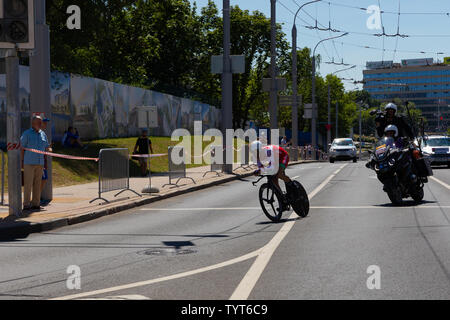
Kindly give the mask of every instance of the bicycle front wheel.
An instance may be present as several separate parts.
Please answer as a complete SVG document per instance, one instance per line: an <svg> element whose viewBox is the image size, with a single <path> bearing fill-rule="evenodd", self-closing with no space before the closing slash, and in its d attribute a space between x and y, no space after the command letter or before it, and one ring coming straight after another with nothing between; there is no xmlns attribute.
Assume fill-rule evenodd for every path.
<svg viewBox="0 0 450 320"><path fill-rule="evenodd" d="M276 222L280 221L283 212L282 199L281 195L272 187L268 183L264 183L259 190L259 196L260 204L262 208L265 215L272 221Z"/></svg>

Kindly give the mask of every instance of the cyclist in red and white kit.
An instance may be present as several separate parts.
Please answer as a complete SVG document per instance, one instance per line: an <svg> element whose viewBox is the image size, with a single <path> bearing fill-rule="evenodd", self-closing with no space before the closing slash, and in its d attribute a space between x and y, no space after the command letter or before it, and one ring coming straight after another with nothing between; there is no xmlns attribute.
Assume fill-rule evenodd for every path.
<svg viewBox="0 0 450 320"><path fill-rule="evenodd" d="M264 173L272 176L274 184L281 190L278 179L280 179L284 181L287 189L293 187L293 182L285 173L286 168L289 162L289 156L287 151L281 147L277 145L269 145L265 146L259 141L254 141L250 147L251 152L255 155L257 160L258 170L254 172L257 175ZM268 165L264 167L263 162L268 163Z"/></svg>

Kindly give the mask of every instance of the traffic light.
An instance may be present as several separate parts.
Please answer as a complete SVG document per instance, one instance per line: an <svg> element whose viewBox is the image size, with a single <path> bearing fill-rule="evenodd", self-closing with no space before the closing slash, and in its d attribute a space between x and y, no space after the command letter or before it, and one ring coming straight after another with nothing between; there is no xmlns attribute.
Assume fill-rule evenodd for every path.
<svg viewBox="0 0 450 320"><path fill-rule="evenodd" d="M0 0L0 48L14 48L16 44L19 49L33 49L34 45L34 11L33 0Z"/></svg>

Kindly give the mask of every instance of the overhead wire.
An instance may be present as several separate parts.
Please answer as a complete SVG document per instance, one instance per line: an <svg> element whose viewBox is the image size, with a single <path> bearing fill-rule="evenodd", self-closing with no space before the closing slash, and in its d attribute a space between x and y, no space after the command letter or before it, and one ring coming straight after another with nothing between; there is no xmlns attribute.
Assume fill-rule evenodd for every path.
<svg viewBox="0 0 450 320"><path fill-rule="evenodd" d="M398 0L398 12L397 29L397 34L399 34L400 28L400 19L401 13L400 15L401 7L401 0ZM395 60L396 52L398 45L399 37L396 37L395 47L393 55L393 61Z"/></svg>
<svg viewBox="0 0 450 320"><path fill-rule="evenodd" d="M450 12L404 12L401 14L406 15L441 15L445 16L450 17ZM362 11L367 11L367 8L360 7L343 4L334 2L328 1L328 3L334 6L344 7L349 8L356 9ZM397 12L385 11L381 11L382 13L387 14L397 14Z"/></svg>

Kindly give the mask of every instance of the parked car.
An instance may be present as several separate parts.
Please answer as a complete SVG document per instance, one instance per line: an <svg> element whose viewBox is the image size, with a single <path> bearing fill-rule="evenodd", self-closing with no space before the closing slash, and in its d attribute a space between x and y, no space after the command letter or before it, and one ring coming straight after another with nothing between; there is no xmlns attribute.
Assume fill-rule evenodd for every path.
<svg viewBox="0 0 450 320"><path fill-rule="evenodd" d="M450 136L433 135L428 136L419 137L417 143L421 144L423 155L429 159L432 165L446 165L450 168Z"/></svg>
<svg viewBox="0 0 450 320"><path fill-rule="evenodd" d="M329 155L329 159L330 163L334 163L335 160L353 160L353 162L357 162L357 150L355 144L351 138L338 138L333 140L332 144L330 146Z"/></svg>

